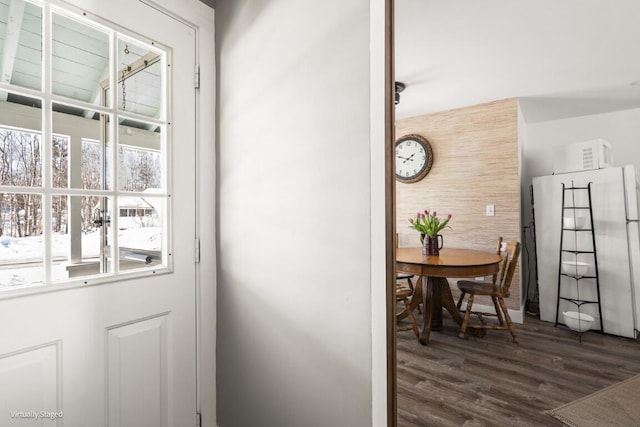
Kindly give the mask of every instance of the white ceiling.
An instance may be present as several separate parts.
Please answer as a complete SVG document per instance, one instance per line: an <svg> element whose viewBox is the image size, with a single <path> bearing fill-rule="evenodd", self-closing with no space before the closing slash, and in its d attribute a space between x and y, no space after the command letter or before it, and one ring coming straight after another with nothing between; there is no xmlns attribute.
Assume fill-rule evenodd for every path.
<svg viewBox="0 0 640 427"><path fill-rule="evenodd" d="M640 79L640 24L640 1L636 0L535 0L395 0L395 66L396 80L407 84L395 111L398 119L513 97L526 97L524 113L529 115L528 120L537 121L560 115L586 114L640 107L640 85L629 84Z"/></svg>

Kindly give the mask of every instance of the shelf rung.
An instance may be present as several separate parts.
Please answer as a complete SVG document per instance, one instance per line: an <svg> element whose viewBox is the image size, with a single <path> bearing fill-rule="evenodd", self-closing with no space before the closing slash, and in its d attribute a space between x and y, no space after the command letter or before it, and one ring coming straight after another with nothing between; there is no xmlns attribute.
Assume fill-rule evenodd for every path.
<svg viewBox="0 0 640 427"><path fill-rule="evenodd" d="M564 297L560 297L560 299L573 303L577 305L590 304L597 304L598 302L599 301L585 300L580 300L572 298Z"/></svg>
<svg viewBox="0 0 640 427"><path fill-rule="evenodd" d="M596 252L592 251L580 251L574 250L562 249L563 252L571 253L576 254L593 254Z"/></svg>
<svg viewBox="0 0 640 427"><path fill-rule="evenodd" d="M586 279L595 279L598 277L596 276L584 276L574 275L563 273L560 274L567 277L573 278L577 280Z"/></svg>
<svg viewBox="0 0 640 427"><path fill-rule="evenodd" d="M588 187L565 187L564 189L565 191L572 190L587 190L590 188Z"/></svg>

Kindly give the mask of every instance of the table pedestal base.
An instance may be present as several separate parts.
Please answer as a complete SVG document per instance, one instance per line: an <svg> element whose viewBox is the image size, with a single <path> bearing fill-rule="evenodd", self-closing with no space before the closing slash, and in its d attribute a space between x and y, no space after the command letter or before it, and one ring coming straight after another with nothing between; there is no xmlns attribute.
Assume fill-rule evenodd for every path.
<svg viewBox="0 0 640 427"><path fill-rule="evenodd" d="M461 325L463 320L455 305L449 284L446 278L429 276L426 281L422 281L424 316L423 328L419 337L420 344L427 345L429 340L431 330L441 331L443 326L442 315L442 307L447 310L458 325Z"/></svg>
<svg viewBox="0 0 640 427"><path fill-rule="evenodd" d="M444 307L451 315L454 320L458 325L462 325L462 317L455 305L449 284L445 277L420 276L416 284L415 291L408 308L397 314L397 321L407 316L407 311L416 309L420 303L423 303L423 327L419 337L420 344L426 345L429 340L431 330L439 331L443 329L442 310Z"/></svg>

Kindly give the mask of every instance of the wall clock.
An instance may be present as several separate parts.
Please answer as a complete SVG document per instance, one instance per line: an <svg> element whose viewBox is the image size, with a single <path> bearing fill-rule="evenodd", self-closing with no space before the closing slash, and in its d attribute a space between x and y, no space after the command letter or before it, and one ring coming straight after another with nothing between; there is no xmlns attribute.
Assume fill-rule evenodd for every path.
<svg viewBox="0 0 640 427"><path fill-rule="evenodd" d="M429 172L433 163L433 151L431 146L427 139L419 135L411 134L398 138L395 144L395 167L396 179L401 182L410 183L419 181L425 177Z"/></svg>

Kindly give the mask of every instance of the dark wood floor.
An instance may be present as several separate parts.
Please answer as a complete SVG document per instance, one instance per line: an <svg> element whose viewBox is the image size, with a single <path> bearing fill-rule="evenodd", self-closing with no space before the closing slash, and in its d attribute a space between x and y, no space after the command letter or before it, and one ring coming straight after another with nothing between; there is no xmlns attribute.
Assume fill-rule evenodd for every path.
<svg viewBox="0 0 640 427"><path fill-rule="evenodd" d="M576 333L561 325L557 327L527 314L524 325L517 325L519 344L513 344L507 331L490 331L482 338L467 335L465 339L458 338L458 327L445 311L444 329L439 332L432 331L429 346L420 345L411 330L398 332L397 350L398 426L561 426L562 424L544 412L640 373L640 343L635 340L590 332L583 334L581 343Z"/></svg>

